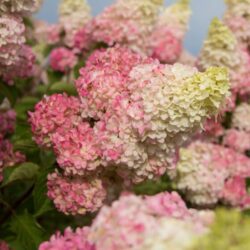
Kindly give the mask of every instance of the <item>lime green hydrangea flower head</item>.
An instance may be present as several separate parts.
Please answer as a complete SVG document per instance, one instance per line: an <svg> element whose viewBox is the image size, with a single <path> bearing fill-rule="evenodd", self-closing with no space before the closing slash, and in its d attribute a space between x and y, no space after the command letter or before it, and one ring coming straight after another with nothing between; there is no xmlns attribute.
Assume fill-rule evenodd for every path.
<svg viewBox="0 0 250 250"><path fill-rule="evenodd" d="M213 225L212 225L210 233L200 239L199 240L194 247L189 250L250 250L250 217L241 213L241 212L234 210L229 210L221 209L216 212L216 217Z"/></svg>
<svg viewBox="0 0 250 250"><path fill-rule="evenodd" d="M238 67L241 61L237 48L237 41L233 33L230 31L228 27L224 25L221 21L216 18L211 22L207 39L205 41L199 57L198 66L201 70L205 70L211 66L220 66L228 68L234 70Z"/></svg>

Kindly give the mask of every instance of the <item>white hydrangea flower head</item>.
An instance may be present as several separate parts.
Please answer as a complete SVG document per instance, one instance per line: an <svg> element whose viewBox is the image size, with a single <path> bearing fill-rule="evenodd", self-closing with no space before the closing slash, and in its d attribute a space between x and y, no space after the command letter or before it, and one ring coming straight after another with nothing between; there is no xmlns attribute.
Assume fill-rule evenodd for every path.
<svg viewBox="0 0 250 250"><path fill-rule="evenodd" d="M196 204L214 204L218 202L218 198L221 191L224 185L224 181L227 176L227 172L222 170L223 171L218 172L218 169L213 169L213 166L209 166L205 167L202 163L202 159L207 157L209 160L210 155L206 147L201 144L196 143L198 144L194 144L192 149L186 149L184 148L180 149L180 160L177 166L177 188L182 191L185 190L186 197L191 203ZM215 179L216 181L216 185L213 185ZM209 185L210 189L207 189Z"/></svg>
<svg viewBox="0 0 250 250"><path fill-rule="evenodd" d="M25 29L25 27L22 21L21 17L10 14L4 14L0 16L0 47L1 51L0 56L0 64L5 66L9 65L14 64L18 57L19 50L21 49L21 45L23 45L25 41L24 33Z"/></svg>
<svg viewBox="0 0 250 250"><path fill-rule="evenodd" d="M189 4L190 0L179 0L178 2L164 9L159 17L157 22L157 26L161 26L168 25L174 27L175 31L177 31L183 36L187 30L188 28L188 23L192 12Z"/></svg>
<svg viewBox="0 0 250 250"><path fill-rule="evenodd" d="M11 13L19 13L24 15L26 14L30 14L35 12L39 9L42 4L43 0L1 0L0 8L0 12Z"/></svg>
<svg viewBox="0 0 250 250"><path fill-rule="evenodd" d="M242 104L238 106L233 114L232 126L242 131L249 132L250 134L250 105L246 103L242 103Z"/></svg>
<svg viewBox="0 0 250 250"><path fill-rule="evenodd" d="M137 249L140 250L164 250L168 249L175 250L188 250L194 243L197 238L199 238L199 233L195 227L193 223L186 221L179 220L172 218L166 218L159 221L158 227L156 231L152 234L145 237L145 241L143 242L142 246Z"/></svg>

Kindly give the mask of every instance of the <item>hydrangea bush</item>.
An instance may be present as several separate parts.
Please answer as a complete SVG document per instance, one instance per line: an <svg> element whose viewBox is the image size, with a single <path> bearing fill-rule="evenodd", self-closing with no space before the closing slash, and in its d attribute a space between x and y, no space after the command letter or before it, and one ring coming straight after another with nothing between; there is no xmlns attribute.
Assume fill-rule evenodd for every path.
<svg viewBox="0 0 250 250"><path fill-rule="evenodd" d="M48 24L32 15L42 4L42 0L2 0L0 4L0 250L130 250L207 250L211 249L248 250L250 242L248 238L250 199L249 189L250 167L250 106L249 99L250 53L249 48L250 0L226 0L226 10L222 20L216 18L212 21L202 48L198 56L193 56L184 48L183 43L191 14L190 1L180 0L165 8L162 0L116 0L95 17L91 13L91 8L87 0L61 0L58 8L59 20L54 24Z"/></svg>

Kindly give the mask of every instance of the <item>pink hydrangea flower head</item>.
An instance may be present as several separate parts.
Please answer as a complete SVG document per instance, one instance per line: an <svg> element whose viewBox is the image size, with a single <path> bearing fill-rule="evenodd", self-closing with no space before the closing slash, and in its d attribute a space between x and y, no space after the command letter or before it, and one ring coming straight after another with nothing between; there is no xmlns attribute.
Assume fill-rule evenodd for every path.
<svg viewBox="0 0 250 250"><path fill-rule="evenodd" d="M250 197L248 193L247 194L247 190L245 178L237 176L227 180L224 187L222 196L224 197L225 202L233 206L237 206L245 208L245 207L249 208L250 204Z"/></svg>
<svg viewBox="0 0 250 250"><path fill-rule="evenodd" d="M10 250L10 249L8 245L5 241L0 241L0 249L3 250Z"/></svg>
<svg viewBox="0 0 250 250"><path fill-rule="evenodd" d="M29 113L30 116L29 121L31 125L34 138L37 144L43 147L48 148L52 146L51 141L51 135L56 132L59 127L63 127L65 130L65 132L69 129L75 126L82 120L81 115L81 105L79 101L76 97L69 97L65 94L55 94L51 96L45 96L42 101L39 102L35 107L35 111Z"/></svg>
<svg viewBox="0 0 250 250"><path fill-rule="evenodd" d="M176 62L180 56L182 52L182 41L187 30L188 22L191 12L189 5L189 1L185 0L180 0L180 1L166 8L161 14L158 18L151 35L149 37L149 48L148 54L158 59L162 62L167 63L171 63L171 64Z"/></svg>
<svg viewBox="0 0 250 250"><path fill-rule="evenodd" d="M38 20L40 21L35 21L34 26L35 24L34 36L36 40L40 43L44 43L52 45L57 44L60 40L60 36L62 29L60 25L58 24L49 24L45 22Z"/></svg>
<svg viewBox="0 0 250 250"><path fill-rule="evenodd" d="M227 24L237 37L239 41L245 45L246 48L249 44L250 40L250 4L249 0L238 1L230 0L226 0L227 8L224 18L226 24Z"/></svg>
<svg viewBox="0 0 250 250"><path fill-rule="evenodd" d="M56 132L52 136L52 144L53 142L55 152L57 156L57 161L61 168L63 168L65 174L70 175L79 175L81 176L89 174L89 172L93 172L97 170L95 169L100 166L100 162L101 152L99 148L99 138L95 137L94 131L87 122L83 122L78 124L78 126L68 130L65 135L65 128L58 128Z"/></svg>
<svg viewBox="0 0 250 250"><path fill-rule="evenodd" d="M99 50L94 52L89 58L86 63L86 66L80 70L80 77L76 81L76 87L81 98L83 102L87 103L90 112L89 116L94 117L99 117L103 115L107 108L115 97L119 94L127 90L127 81L128 75L132 68L138 64L142 63L145 59L138 55L132 52L128 49L121 47L117 47L104 50Z"/></svg>
<svg viewBox="0 0 250 250"><path fill-rule="evenodd" d="M155 30L150 38L152 41L151 45L152 49L152 57L158 59L162 62L167 63L173 63L177 61L182 51L182 42L174 35L174 31L170 31L168 27L163 27L156 30Z"/></svg>
<svg viewBox="0 0 250 250"><path fill-rule="evenodd" d="M178 195L175 193L170 194L164 193L165 194L160 194L156 197L137 197L131 194L123 196L117 201L113 202L112 207L103 207L94 221L90 229L89 239L94 242L97 250L120 250L132 249L166 249L166 247L173 244L173 249L188 249L178 247L181 243L172 239L179 236L172 236L177 229L181 230L181 228L189 228L186 232L190 237L189 242L183 245L190 245L195 238L193 234L194 232L198 233L198 228L203 228L199 234L204 233L205 226L201 220L191 215L194 211L189 210L185 207L179 206L176 204L182 203ZM164 230L164 235L159 232ZM185 214L182 214L183 210L185 210ZM180 207L180 213L177 211ZM169 229L167 225L171 225ZM160 245L160 248L156 247Z"/></svg>
<svg viewBox="0 0 250 250"><path fill-rule="evenodd" d="M138 52L145 54L147 49L147 41L148 37L152 31L158 15L161 6L163 2L162 0L155 1L145 0L138 1L136 0L117 0L114 4L104 10L100 15L93 19L91 24L92 28L92 36L94 41L100 42L104 42L110 46L118 43L128 47Z"/></svg>
<svg viewBox="0 0 250 250"><path fill-rule="evenodd" d="M0 133L3 137L4 136L8 133L13 133L15 129L16 115L15 111L10 109L9 110L5 110L1 111L1 106L0 109L0 122L1 126L0 129Z"/></svg>
<svg viewBox="0 0 250 250"><path fill-rule="evenodd" d="M49 241L43 243L39 246L39 250L68 250L72 249L83 250L95 250L95 248L93 244L87 240L89 232L89 228L87 227L83 227L85 228L77 228L75 232L73 232L71 228L64 229L66 230L62 236L59 232L52 236Z"/></svg>
<svg viewBox="0 0 250 250"><path fill-rule="evenodd" d="M0 182L1 182L3 178L2 174L5 167L10 167L23 162L25 161L25 157L22 153L18 152L14 152L13 146L9 140L3 138L1 134L0 137Z"/></svg>
<svg viewBox="0 0 250 250"><path fill-rule="evenodd" d="M78 177L73 178L61 176L58 172L54 172L48 176L48 180L47 184L48 188L48 196L54 203L58 210L66 214L70 214L74 215L79 214L84 214L88 212L94 212L98 210L102 205L106 196L106 191L103 185L101 180L97 179L85 179Z"/></svg>
<svg viewBox="0 0 250 250"><path fill-rule="evenodd" d="M232 119L231 129L227 130L223 139L223 144L236 150L237 151L244 153L245 151L250 150L250 124L249 120L250 114L250 105L246 103L242 103L238 106L237 106L233 114Z"/></svg>
<svg viewBox="0 0 250 250"><path fill-rule="evenodd" d="M91 36L88 31L87 28L84 27L80 29L75 33L74 39L73 48L78 53L83 51L84 52L90 49L92 40L91 41Z"/></svg>
<svg viewBox="0 0 250 250"><path fill-rule="evenodd" d="M179 195L179 194L175 192L169 193L165 192L152 196L148 196L144 199L149 209L151 210L152 214L154 214L158 216L168 216L182 219L187 217L190 216L190 212L187 207L185 203Z"/></svg>
<svg viewBox="0 0 250 250"><path fill-rule="evenodd" d="M250 133L243 131L242 131L235 129L231 129L227 130L224 137L223 138L223 145L232 148L237 151L243 153L248 150L250 150Z"/></svg>
<svg viewBox="0 0 250 250"><path fill-rule="evenodd" d="M50 65L53 70L62 72L64 73L68 71L73 68L76 64L77 62L77 58L73 52L73 51L63 47L61 47L53 49L50 55Z"/></svg>
<svg viewBox="0 0 250 250"><path fill-rule="evenodd" d="M248 207L249 203L242 204L242 200L248 202L249 196L245 189L244 196L242 190L245 186L240 185L241 188L236 188L239 186L234 186L234 182L226 182L231 179L240 178L240 183L245 183L250 174L250 160L245 156L236 152L234 150L210 143L196 141L189 146L188 148L180 150L180 159L177 165L177 173L175 181L178 189L183 192L188 200L194 204L202 206L214 205L219 201L229 204L233 206ZM235 192L239 189L240 194L234 193L234 199L231 198L229 189L235 187Z"/></svg>

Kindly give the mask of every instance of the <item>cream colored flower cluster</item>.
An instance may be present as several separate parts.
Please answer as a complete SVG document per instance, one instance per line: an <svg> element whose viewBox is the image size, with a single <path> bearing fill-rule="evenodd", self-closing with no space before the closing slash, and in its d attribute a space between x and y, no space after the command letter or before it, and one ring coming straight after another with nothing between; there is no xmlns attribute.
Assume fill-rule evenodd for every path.
<svg viewBox="0 0 250 250"><path fill-rule="evenodd" d="M61 2L59 8L59 22L64 30L66 34L65 41L68 45L72 46L73 44L74 37L78 31L82 28L90 21L91 17L91 12L90 7L87 2L87 0L61 0Z"/></svg>
<svg viewBox="0 0 250 250"><path fill-rule="evenodd" d="M43 1L44 0L1 0L0 7L0 12L8 13L12 13L24 15L31 14L39 9Z"/></svg>
<svg viewBox="0 0 250 250"><path fill-rule="evenodd" d="M238 47L237 41L230 29L226 26L220 21L216 17L212 22L210 26L208 36L204 43L202 50L201 50L198 62L198 66L201 70L205 70L209 67L214 66L220 66L229 68L232 72L238 69L241 62L240 57L238 51Z"/></svg>

